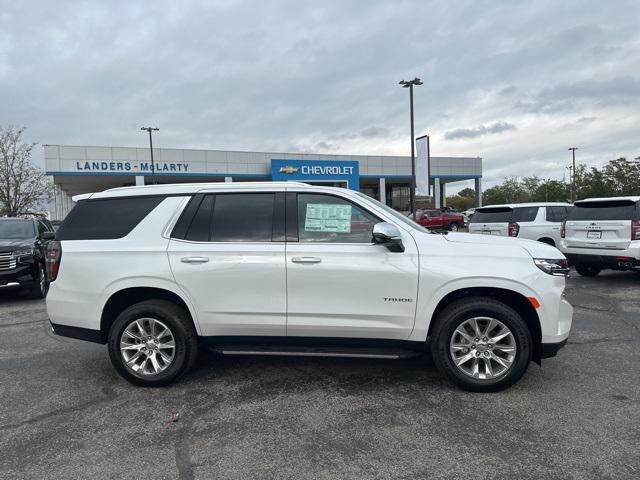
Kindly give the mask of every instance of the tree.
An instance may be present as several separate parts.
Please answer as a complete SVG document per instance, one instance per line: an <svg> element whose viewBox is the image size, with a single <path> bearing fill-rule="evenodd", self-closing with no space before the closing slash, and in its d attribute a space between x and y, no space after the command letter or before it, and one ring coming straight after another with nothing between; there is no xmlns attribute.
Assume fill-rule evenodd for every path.
<svg viewBox="0 0 640 480"><path fill-rule="evenodd" d="M468 198L475 199L475 190L471 188L467 187L458 192L458 196L465 198Z"/></svg>
<svg viewBox="0 0 640 480"><path fill-rule="evenodd" d="M540 202L546 201L551 202L566 202L570 196L567 184L565 182L558 180L552 180L543 180L538 187L535 192L533 199Z"/></svg>
<svg viewBox="0 0 640 480"><path fill-rule="evenodd" d="M31 163L31 155L36 143L24 143L21 138L25 128L10 127L4 128L0 127L0 212L8 216L14 216L34 210L42 203L51 198L52 186L45 173Z"/></svg>

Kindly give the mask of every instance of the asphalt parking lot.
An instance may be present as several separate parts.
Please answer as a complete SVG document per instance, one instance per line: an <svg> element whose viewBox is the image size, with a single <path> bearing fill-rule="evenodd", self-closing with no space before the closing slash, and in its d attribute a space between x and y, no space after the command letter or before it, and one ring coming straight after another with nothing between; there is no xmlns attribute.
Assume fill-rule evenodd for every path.
<svg viewBox="0 0 640 480"><path fill-rule="evenodd" d="M567 295L576 308L572 333L566 348L554 359L544 361L542 369L533 363L522 381L509 390L495 394L471 394L460 391L445 383L428 358L399 361L256 357L217 358L204 352L190 375L168 389L144 389L133 387L116 375L109 362L106 347L52 336L47 326L44 302L6 294L0 297L0 478L220 478L227 479L312 478L316 479L369 478L640 478L640 274L609 272L594 278L570 277Z"/></svg>

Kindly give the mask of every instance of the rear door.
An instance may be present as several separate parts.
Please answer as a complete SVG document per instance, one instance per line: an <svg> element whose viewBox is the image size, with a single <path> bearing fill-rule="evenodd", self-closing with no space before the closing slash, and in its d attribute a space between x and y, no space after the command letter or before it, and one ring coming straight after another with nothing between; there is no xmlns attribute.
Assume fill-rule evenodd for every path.
<svg viewBox="0 0 640 480"><path fill-rule="evenodd" d="M443 228L444 224L442 214L440 211L434 210L425 210L424 214L427 220L425 226L428 228L439 229Z"/></svg>
<svg viewBox="0 0 640 480"><path fill-rule="evenodd" d="M513 209L512 222L519 225L518 238L520 238L536 240L542 236L546 236L546 233L551 230L551 226L546 223L545 218L545 209L538 206L522 206Z"/></svg>
<svg viewBox="0 0 640 480"><path fill-rule="evenodd" d="M286 336L286 285L284 227L284 193L264 192L197 194L187 207L174 229L168 249L169 260L175 280L186 293L197 311L199 323L204 336L264 336Z"/></svg>
<svg viewBox="0 0 640 480"><path fill-rule="evenodd" d="M508 236L508 228L509 224L512 220L513 210L511 207L485 207L476 209L470 220L469 227L469 233L483 234L504 236Z"/></svg>
<svg viewBox="0 0 640 480"><path fill-rule="evenodd" d="M578 248L620 250L628 248L631 240L631 229L632 221L638 219L638 208L636 202L629 200L609 200L607 201L588 201L576 202L568 214L565 229L565 243L567 247Z"/></svg>
<svg viewBox="0 0 640 480"><path fill-rule="evenodd" d="M548 232L556 245L560 245L561 236L560 235L562 224L566 219L569 207L565 206L548 206L545 208L546 212L546 223L548 230Z"/></svg>

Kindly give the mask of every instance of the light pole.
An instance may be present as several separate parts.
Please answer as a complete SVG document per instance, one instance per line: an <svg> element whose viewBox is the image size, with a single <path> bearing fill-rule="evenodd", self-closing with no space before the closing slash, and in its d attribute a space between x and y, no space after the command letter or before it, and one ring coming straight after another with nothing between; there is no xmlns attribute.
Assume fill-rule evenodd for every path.
<svg viewBox="0 0 640 480"><path fill-rule="evenodd" d="M572 203L575 202L576 192L576 185L575 178L576 174L575 153L575 151L579 148L577 147L570 147L568 150L572 151L572 184L572 193L571 197Z"/></svg>
<svg viewBox="0 0 640 480"><path fill-rule="evenodd" d="M152 180L153 184L156 184L155 169L154 159L153 154L152 131L159 131L159 128L153 127L141 127L142 132L143 131L147 131L149 135L150 149L151 158Z"/></svg>
<svg viewBox="0 0 640 480"><path fill-rule="evenodd" d="M410 112L411 134L411 157L412 177L410 189L410 201L413 219L416 222L415 193L416 182L415 163L415 151L414 128L413 98L413 89L414 85L421 85L424 83L417 77L409 81L402 80L398 83L404 88L409 88L410 92Z"/></svg>

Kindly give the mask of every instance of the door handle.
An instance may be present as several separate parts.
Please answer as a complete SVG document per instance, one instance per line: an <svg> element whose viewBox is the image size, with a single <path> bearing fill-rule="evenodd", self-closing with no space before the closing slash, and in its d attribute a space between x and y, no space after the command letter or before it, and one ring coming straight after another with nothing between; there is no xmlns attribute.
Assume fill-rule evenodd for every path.
<svg viewBox="0 0 640 480"><path fill-rule="evenodd" d="M195 256L191 257L184 257L179 260L183 263L194 264L206 263L210 261L208 257Z"/></svg>
<svg viewBox="0 0 640 480"><path fill-rule="evenodd" d="M293 257L291 261L294 263L312 264L316 264L321 262L321 258L315 257Z"/></svg>

